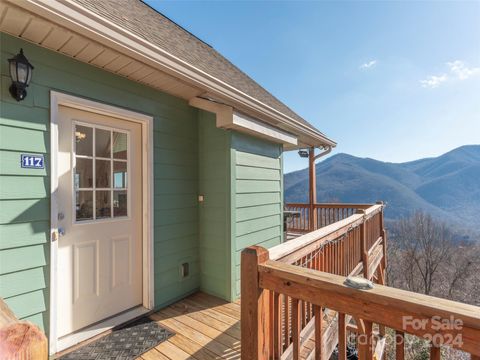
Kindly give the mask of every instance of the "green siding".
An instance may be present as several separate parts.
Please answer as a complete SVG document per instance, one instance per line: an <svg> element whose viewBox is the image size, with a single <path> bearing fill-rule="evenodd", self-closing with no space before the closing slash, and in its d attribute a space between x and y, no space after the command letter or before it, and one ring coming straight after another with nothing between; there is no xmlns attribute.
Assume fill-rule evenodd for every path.
<svg viewBox="0 0 480 360"><path fill-rule="evenodd" d="M198 247L198 112L182 100L47 50L1 33L0 83L0 268L0 295L19 317L35 322L48 331L48 276L50 192L50 183L48 157L50 149L49 117L50 111L50 90L60 91L149 114L154 115L154 210L155 241L154 246L155 268L155 307L160 307L198 289L200 285ZM7 59L16 54L22 47L26 55L35 67L27 98L20 103L12 99L8 91L10 84ZM20 169L19 162L21 152L46 154L47 163L46 170ZM185 261L190 262L191 276L181 280L179 265Z"/></svg>
<svg viewBox="0 0 480 360"><path fill-rule="evenodd" d="M214 114L201 111L199 119L199 161L201 165L199 171L199 193L205 196L204 201L199 207L199 228L200 232L199 245L201 268L201 290L226 299L230 298L230 199L230 133L216 127Z"/></svg>
<svg viewBox="0 0 480 360"><path fill-rule="evenodd" d="M232 259L231 263L232 285L232 300L240 297L240 253L246 246L259 245L269 248L282 242L283 236L283 199L282 146L239 133L232 133L232 161L231 165L232 179Z"/></svg>
<svg viewBox="0 0 480 360"><path fill-rule="evenodd" d="M239 296L240 266L240 253L243 248L255 244L270 247L282 242L282 146L231 131L216 129L214 115L189 107L185 101L1 33L0 86L0 295L19 317L37 323L48 332L50 195L50 170L49 166L50 138L50 91L55 90L144 113L154 115L154 265L155 307L160 308L200 288L208 292L226 299L234 299ZM6 60L18 52L22 47L35 68L27 98L20 103L12 99L8 91L10 81ZM20 169L19 161L21 152L46 154L46 170ZM185 262L190 263L190 276L181 279L180 265ZM205 195L205 201L198 205L198 194Z"/></svg>

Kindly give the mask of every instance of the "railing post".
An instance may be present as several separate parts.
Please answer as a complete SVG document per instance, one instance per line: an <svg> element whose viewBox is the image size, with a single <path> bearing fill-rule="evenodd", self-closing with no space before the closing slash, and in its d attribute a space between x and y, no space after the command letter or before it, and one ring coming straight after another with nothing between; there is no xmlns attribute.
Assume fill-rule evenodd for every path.
<svg viewBox="0 0 480 360"><path fill-rule="evenodd" d="M269 251L259 246L253 246L243 250L241 256L241 359L246 360L265 360L269 358L270 340L271 333L269 316L270 312L269 308L270 304L269 298L270 292L260 287L259 280L258 265L266 262L269 258Z"/></svg>
<svg viewBox="0 0 480 360"><path fill-rule="evenodd" d="M396 360L404 360L405 354L405 337L404 332L400 331L396 331L395 335L395 339L396 353L395 351L396 356Z"/></svg>
<svg viewBox="0 0 480 360"><path fill-rule="evenodd" d="M377 201L377 204L382 205L382 209L380 213L380 233L382 237L383 245L383 252L382 265L384 280L383 285L386 285L386 278L387 256L387 232L385 228L384 221L384 206L385 206L383 201Z"/></svg>
<svg viewBox="0 0 480 360"><path fill-rule="evenodd" d="M314 352L315 356L315 360L323 360L326 358L325 353L324 338L323 325L324 327L323 311L322 307L317 305L313 305L314 314L315 336L315 347Z"/></svg>
<svg viewBox="0 0 480 360"><path fill-rule="evenodd" d="M358 214L362 214L364 217L362 222L360 225L360 246L362 259L363 269L363 273L364 277L368 279L369 278L368 251L366 244L366 229L365 210L361 209L359 209L355 212Z"/></svg>
<svg viewBox="0 0 480 360"><path fill-rule="evenodd" d="M440 360L441 358L441 348L432 344L431 343L430 352L430 360Z"/></svg>
<svg viewBox="0 0 480 360"><path fill-rule="evenodd" d="M346 324L346 317L345 313L338 313L338 359L341 360L347 360L347 353Z"/></svg>
<svg viewBox="0 0 480 360"><path fill-rule="evenodd" d="M309 205L310 203L309 210L309 230L312 231L316 230L316 213L315 204L317 200L316 197L316 182L315 159L315 148L311 147L309 150Z"/></svg>

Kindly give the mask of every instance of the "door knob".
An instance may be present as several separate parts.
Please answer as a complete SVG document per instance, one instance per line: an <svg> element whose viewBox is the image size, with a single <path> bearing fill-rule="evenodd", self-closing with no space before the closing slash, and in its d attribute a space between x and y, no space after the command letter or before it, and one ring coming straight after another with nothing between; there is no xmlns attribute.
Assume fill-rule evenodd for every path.
<svg viewBox="0 0 480 360"><path fill-rule="evenodd" d="M59 236L64 236L66 232L65 233L65 228L61 227L60 228L59 226L58 231Z"/></svg>

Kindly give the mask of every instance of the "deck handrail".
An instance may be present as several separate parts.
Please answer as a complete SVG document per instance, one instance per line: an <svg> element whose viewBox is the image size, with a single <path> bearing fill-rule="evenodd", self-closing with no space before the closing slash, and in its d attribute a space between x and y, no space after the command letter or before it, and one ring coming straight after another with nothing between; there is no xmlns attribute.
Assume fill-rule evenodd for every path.
<svg viewBox="0 0 480 360"><path fill-rule="evenodd" d="M357 210L361 209L365 210L371 207L371 204L339 203L320 203L316 204L300 203L285 203L285 210L295 211L299 213L299 216L291 219L287 224L287 231L295 233L305 233L313 231L344 219L354 214Z"/></svg>
<svg viewBox="0 0 480 360"><path fill-rule="evenodd" d="M359 225L366 220L381 212L383 209L383 204L378 204L374 205L370 205L362 212L359 211L355 214L329 225L296 238L292 241L285 242L269 249L270 257L273 260L278 260L285 257L306 247L313 243L317 242L324 243L342 235L346 233L353 228Z"/></svg>
<svg viewBox="0 0 480 360"><path fill-rule="evenodd" d="M320 208L349 208L366 209L372 206L372 204L362 203L317 203L312 205L315 207ZM307 203L286 203L285 206L290 207L308 207L311 205Z"/></svg>
<svg viewBox="0 0 480 360"><path fill-rule="evenodd" d="M471 353L474 360L480 360L480 308L386 287L385 282L387 232L384 228L383 210L384 205L380 203L356 211L353 215L329 225L267 250L260 247L249 247L242 252L241 271L241 303L242 359L296 359L303 358L328 359L338 343L340 360L346 360L346 333L354 333L367 336L367 342L358 346L360 360L372 359L374 352L380 359L385 343L385 327L395 328L397 337L404 339L405 332L423 337L427 331L417 331L400 323L401 316L409 316L418 321L428 321L429 317L438 316L447 320L451 314L463 322L464 328L457 332L433 331L430 320L428 329L433 336L460 335L465 339L462 346L455 346ZM347 275L361 275L377 284L373 290L364 291L347 288L343 283ZM439 360L440 346L431 346L431 358ZM403 344L397 346L397 359L403 359ZM378 325L377 337L372 336L374 323Z"/></svg>
<svg viewBox="0 0 480 360"><path fill-rule="evenodd" d="M376 285L372 290L361 290L353 289L345 285L345 277L309 269L305 269L277 261L267 260L258 265L260 287L277 293L286 294L294 298L312 303L316 306L323 307L366 321L387 326L397 331L425 338L432 337L436 347L445 345L468 352L474 356L480 356L480 307L425 295L380 285ZM461 335L461 342L449 341ZM451 323L452 319L457 322L458 327ZM423 326L416 326L422 322ZM446 326L439 326L440 322Z"/></svg>
<svg viewBox="0 0 480 360"><path fill-rule="evenodd" d="M354 209L354 213L345 218L292 240L271 248L268 252L268 259L295 266L314 269L345 276L362 274L370 279L375 276L377 282L384 283L384 271L386 264L385 250L386 246L386 234L383 221L383 202ZM294 353L295 341L305 342L311 336L315 318L313 312L313 304L303 301L301 315L302 319L298 325L300 333L299 338L291 337L294 328L292 302L295 299L283 294L270 293L268 301L269 305L270 318L275 336L270 338L270 349L275 358L290 359ZM241 280L242 304L254 277L259 274L249 272L248 267L249 260L242 255ZM323 351L329 356L333 352L336 333L330 327L328 336L333 340ZM333 312L328 316L336 316Z"/></svg>

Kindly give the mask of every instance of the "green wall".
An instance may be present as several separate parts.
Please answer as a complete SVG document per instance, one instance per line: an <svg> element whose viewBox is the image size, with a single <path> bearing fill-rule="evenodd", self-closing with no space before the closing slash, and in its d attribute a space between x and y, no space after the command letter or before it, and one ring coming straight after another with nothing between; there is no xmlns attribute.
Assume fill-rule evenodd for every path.
<svg viewBox="0 0 480 360"><path fill-rule="evenodd" d="M201 111L199 119L199 193L204 195L204 202L199 205L200 282L202 290L228 300L236 300L240 295L240 253L246 247L257 244L268 248L281 243L283 238L283 191L282 146L233 131L226 131L216 128L214 114Z"/></svg>
<svg viewBox="0 0 480 360"><path fill-rule="evenodd" d="M1 33L0 73L0 294L19 318L33 321L48 332L49 279L50 177L49 159L50 143L50 91L55 90L144 113L154 116L154 261L155 308L160 308L199 289L226 299L236 299L239 295L240 252L244 247L255 244L269 247L282 242L282 149L280 145L231 131L216 129L214 114L197 110L189 106L185 101L7 35ZM21 47L35 68L27 99L17 103L9 94L10 79L7 59L16 54ZM20 169L20 153L37 153L46 155L46 170ZM190 262L190 276L181 279L180 266L184 262ZM198 194L205 195L205 202L198 204Z"/></svg>
<svg viewBox="0 0 480 360"><path fill-rule="evenodd" d="M131 81L1 33L0 152L0 294L19 318L31 320L48 331L49 271L50 171L48 161L49 148L49 98L51 89L154 115L154 169L155 283L155 306L160 307L198 289L200 285L198 247L198 212L197 208L198 176L198 112L184 101ZM10 82L7 59L16 54L21 47L35 68L26 100L17 103L8 92ZM19 168L21 152L46 154L46 170L29 170ZM186 261L190 262L190 277L181 280L179 265Z"/></svg>
<svg viewBox="0 0 480 360"><path fill-rule="evenodd" d="M215 115L211 113L200 111L199 124L199 172L199 194L204 195L204 202L199 204L199 242L200 264L201 273L200 278L201 289L209 293L226 299L230 299L230 238L231 234L230 225L230 145L231 133L217 128L215 122Z"/></svg>
<svg viewBox="0 0 480 360"><path fill-rule="evenodd" d="M259 245L268 248L283 242L283 185L282 146L243 134L233 132L231 143L231 176L232 190L231 194L232 204L232 241L231 300L240 297L240 258L241 252L246 246Z"/></svg>

